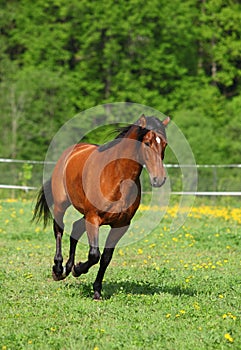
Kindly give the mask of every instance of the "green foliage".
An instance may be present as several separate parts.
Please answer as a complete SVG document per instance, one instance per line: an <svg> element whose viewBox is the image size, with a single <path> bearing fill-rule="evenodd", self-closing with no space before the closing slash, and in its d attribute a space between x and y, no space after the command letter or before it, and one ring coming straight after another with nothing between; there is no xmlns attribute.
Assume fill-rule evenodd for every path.
<svg viewBox="0 0 241 350"><path fill-rule="evenodd" d="M210 0L202 1L186 0L182 2L176 0L169 2L163 1L122 0L114 3L110 0L99 1L75 0L69 2L58 0L15 1L2 1L0 16L0 86L1 156L28 159L43 159L51 139L58 129L78 112L102 103L128 101L148 105L172 116L182 129L192 146L198 162L238 162L240 156L238 141L231 136L238 134L241 108L238 102L240 95L240 22L241 6L239 1L232 0L227 2ZM227 123L226 116L233 113L235 107L236 116ZM229 135L230 145L223 135ZM203 127L207 136L204 142ZM83 124L89 123L87 117Z"/></svg>
<svg viewBox="0 0 241 350"><path fill-rule="evenodd" d="M21 183L22 186L26 186L30 183L29 182L32 178L32 172L33 166L32 164L24 163L22 167L22 172L20 172L19 176Z"/></svg>
<svg viewBox="0 0 241 350"><path fill-rule="evenodd" d="M203 2L201 21L201 29L200 33L203 39L204 61L205 70L211 74L212 82L218 86L224 95L229 96L233 96L240 92L240 58L241 54L240 39L241 32L240 23L241 18L240 9L240 3L237 1L232 1L228 2L211 0Z"/></svg>

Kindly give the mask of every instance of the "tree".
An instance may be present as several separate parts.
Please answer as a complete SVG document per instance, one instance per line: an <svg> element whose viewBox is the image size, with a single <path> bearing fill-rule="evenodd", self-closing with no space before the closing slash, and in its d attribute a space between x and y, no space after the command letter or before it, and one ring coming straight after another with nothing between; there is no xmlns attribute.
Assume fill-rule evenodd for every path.
<svg viewBox="0 0 241 350"><path fill-rule="evenodd" d="M99 104L124 101L140 103L157 109L164 113L169 114L181 125L194 148L199 161L219 162L225 157L224 135L228 131L233 135L232 127L226 120L226 114L237 108L235 120L236 126L241 108L237 102L240 95L240 2L233 0L226 2L219 0L191 0L167 2L163 0L146 1L142 0L99 1L75 0L68 2L61 0L13 1L2 1L2 8L0 14L0 96L2 156L42 159L54 134L63 124L77 113ZM203 125L208 125L207 134L211 133L213 137L209 138L211 153L206 152L207 148L202 141ZM96 126L100 118L102 122L114 121L111 111L106 110L96 116ZM90 126L90 115L82 113L83 125ZM231 143L230 148L230 157L237 146ZM125 122L125 114L120 114L120 121Z"/></svg>
<svg viewBox="0 0 241 350"><path fill-rule="evenodd" d="M234 96L240 92L241 64L241 48L240 43L241 29L240 25L241 19L241 5L239 1L233 0L227 2L218 0L207 0L201 2L200 31L200 44L202 48L202 65L207 75L211 77L211 82L219 88L222 94L228 97Z"/></svg>

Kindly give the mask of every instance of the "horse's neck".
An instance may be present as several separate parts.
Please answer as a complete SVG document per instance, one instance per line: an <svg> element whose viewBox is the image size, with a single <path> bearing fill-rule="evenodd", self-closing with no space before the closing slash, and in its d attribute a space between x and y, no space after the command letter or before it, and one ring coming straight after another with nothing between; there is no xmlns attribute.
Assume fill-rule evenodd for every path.
<svg viewBox="0 0 241 350"><path fill-rule="evenodd" d="M124 177L134 180L138 177L139 177L142 169L142 165L140 159L139 153L140 143L134 139L130 138L123 138L120 143L116 146L114 157L117 162L116 164L118 167L117 171L123 173Z"/></svg>

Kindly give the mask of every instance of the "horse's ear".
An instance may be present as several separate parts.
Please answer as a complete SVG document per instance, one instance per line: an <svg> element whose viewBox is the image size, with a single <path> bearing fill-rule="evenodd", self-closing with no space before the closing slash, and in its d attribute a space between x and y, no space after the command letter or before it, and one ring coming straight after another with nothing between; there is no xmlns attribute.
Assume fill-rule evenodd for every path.
<svg viewBox="0 0 241 350"><path fill-rule="evenodd" d="M146 128L147 123L146 118L144 114L143 113L139 119L138 118L137 125L144 129L145 128Z"/></svg>
<svg viewBox="0 0 241 350"><path fill-rule="evenodd" d="M162 122L162 124L166 127L170 121L170 117L168 115Z"/></svg>

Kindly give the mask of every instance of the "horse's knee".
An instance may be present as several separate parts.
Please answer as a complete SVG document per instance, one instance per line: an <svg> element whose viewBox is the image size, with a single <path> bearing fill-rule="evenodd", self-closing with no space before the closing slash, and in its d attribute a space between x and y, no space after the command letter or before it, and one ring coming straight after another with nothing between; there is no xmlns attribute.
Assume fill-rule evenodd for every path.
<svg viewBox="0 0 241 350"><path fill-rule="evenodd" d="M89 253L88 259L91 264L92 265L97 264L99 262L100 258L100 251L98 247L91 247Z"/></svg>

